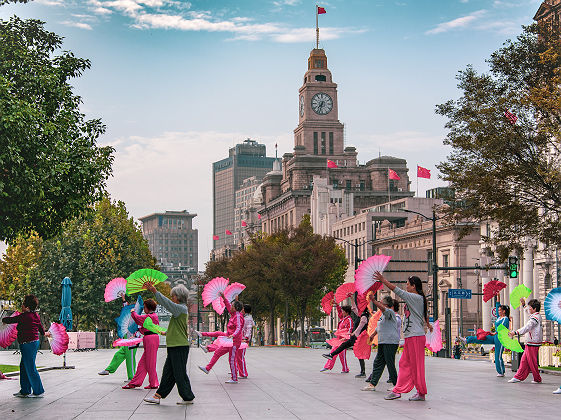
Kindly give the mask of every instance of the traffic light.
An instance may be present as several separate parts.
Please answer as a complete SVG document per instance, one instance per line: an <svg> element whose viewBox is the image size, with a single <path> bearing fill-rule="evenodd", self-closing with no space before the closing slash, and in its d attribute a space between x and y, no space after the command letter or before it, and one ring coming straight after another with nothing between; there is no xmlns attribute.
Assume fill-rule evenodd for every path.
<svg viewBox="0 0 561 420"><path fill-rule="evenodd" d="M518 276L519 269L518 268L518 257L512 256L508 258L508 266L509 278L517 278Z"/></svg>

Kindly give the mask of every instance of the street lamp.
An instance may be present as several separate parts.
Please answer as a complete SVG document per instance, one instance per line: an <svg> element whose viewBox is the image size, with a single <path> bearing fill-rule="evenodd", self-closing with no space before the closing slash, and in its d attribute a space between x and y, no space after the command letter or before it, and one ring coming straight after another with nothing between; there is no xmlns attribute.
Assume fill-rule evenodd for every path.
<svg viewBox="0 0 561 420"><path fill-rule="evenodd" d="M361 260L358 257L358 247L369 243L374 242L374 240L366 241L359 244L357 239L355 237L354 243L351 242L347 240L341 238L333 237L333 239L338 240L345 242L351 246L354 247L354 264L355 272L358 268L358 265Z"/></svg>
<svg viewBox="0 0 561 420"><path fill-rule="evenodd" d="M423 217L427 220L432 220L432 265L433 287L433 322L438 319L438 273L437 258L436 235L436 213L433 208L432 215L432 219L423 214L418 212L406 209L401 209L401 211L412 213L419 215Z"/></svg>

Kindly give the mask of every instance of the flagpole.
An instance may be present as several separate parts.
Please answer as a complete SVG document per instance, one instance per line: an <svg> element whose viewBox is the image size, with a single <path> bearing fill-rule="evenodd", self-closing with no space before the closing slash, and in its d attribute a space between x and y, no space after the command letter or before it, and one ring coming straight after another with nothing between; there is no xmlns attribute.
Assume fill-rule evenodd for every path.
<svg viewBox="0 0 561 420"><path fill-rule="evenodd" d="M316 49L319 49L319 34L318 17L318 7L316 4Z"/></svg>
<svg viewBox="0 0 561 420"><path fill-rule="evenodd" d="M390 180L389 165L387 169L388 186L388 204L391 200L390 191Z"/></svg>
<svg viewBox="0 0 561 420"><path fill-rule="evenodd" d="M419 167L417 164L417 197L420 197L419 192L419 177L418 175L419 171Z"/></svg>

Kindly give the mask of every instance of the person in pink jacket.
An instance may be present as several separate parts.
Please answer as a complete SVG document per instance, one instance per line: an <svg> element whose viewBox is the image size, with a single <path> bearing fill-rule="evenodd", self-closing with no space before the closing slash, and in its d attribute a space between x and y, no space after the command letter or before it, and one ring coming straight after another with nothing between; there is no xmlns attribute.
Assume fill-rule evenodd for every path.
<svg viewBox="0 0 561 420"><path fill-rule="evenodd" d="M334 301L331 302L337 309L339 321L337 331L342 335L338 338L348 339L353 330L353 322L351 316L351 307L346 305L341 307ZM333 369L337 356L340 359L342 367L342 373L349 373L346 357L346 347L341 352L336 350L341 346L338 346L333 348L331 353L329 353L329 357L323 356L329 359L324 366L325 367L319 371L324 372ZM336 352L334 356L331 355Z"/></svg>
<svg viewBox="0 0 561 420"><path fill-rule="evenodd" d="M134 310L131 310L131 315L133 319L139 326L139 330L143 335L143 342L144 352L138 364L136 373L130 382L122 387L124 389L130 389L142 386L144 380L147 374L149 378L149 385L144 389L157 389L159 385L158 377L156 368L157 358L157 353L159 345L159 336L157 333L150 331L143 327L144 322L149 316L154 324L159 325L158 315L154 313L157 305L153 299L148 299L144 301L144 310L145 314L139 316Z"/></svg>
<svg viewBox="0 0 561 420"><path fill-rule="evenodd" d="M236 299L232 304L222 295L223 301L230 315L230 319L227 325L227 332L218 331L214 332L202 332L196 331L197 335L202 336L216 337L225 336L232 339L233 343L232 347L220 347L216 349L210 362L204 367L198 366L200 370L207 374L218 360L224 354L229 353L229 360L231 372L231 379L225 382L228 384L238 384L237 374L238 370L237 365L236 355L242 343L242 339L244 323L243 310L243 304Z"/></svg>

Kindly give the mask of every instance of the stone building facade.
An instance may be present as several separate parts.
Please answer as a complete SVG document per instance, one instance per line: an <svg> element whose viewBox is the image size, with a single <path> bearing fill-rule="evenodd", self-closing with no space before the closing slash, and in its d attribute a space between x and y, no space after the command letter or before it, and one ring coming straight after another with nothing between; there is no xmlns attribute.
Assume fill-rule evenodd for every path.
<svg viewBox="0 0 561 420"><path fill-rule="evenodd" d="M544 0L540 6L533 19L539 23L544 23L555 26L561 27L561 0Z"/></svg>

